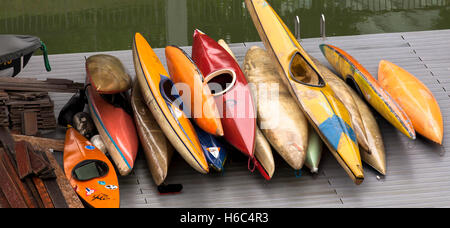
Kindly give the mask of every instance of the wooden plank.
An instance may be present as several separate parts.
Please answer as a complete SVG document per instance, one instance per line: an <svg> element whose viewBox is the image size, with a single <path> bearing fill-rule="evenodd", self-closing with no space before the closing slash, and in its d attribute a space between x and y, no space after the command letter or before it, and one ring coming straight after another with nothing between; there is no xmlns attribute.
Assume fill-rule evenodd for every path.
<svg viewBox="0 0 450 228"><path fill-rule="evenodd" d="M56 180L69 207L72 208L84 208L83 204L82 203L76 193L73 189L68 180L62 169L56 160L53 154L47 150L43 150L47 156L49 162L52 166L57 177L57 179Z"/></svg>
<svg viewBox="0 0 450 228"><path fill-rule="evenodd" d="M12 138L13 137L15 141L19 141L23 140L28 142L33 145L33 147L37 149L37 150L46 151L50 149L57 151L64 151L64 140L62 140L46 138L32 136L28 136L16 134L12 134Z"/></svg>
<svg viewBox="0 0 450 228"><path fill-rule="evenodd" d="M22 113L22 132L25 136L26 135L32 136L37 135L38 131L38 123L37 116L36 112L28 111Z"/></svg>
<svg viewBox="0 0 450 228"><path fill-rule="evenodd" d="M0 159L0 186L3 193L8 201L9 205L14 208L27 208L28 206L25 201L22 195L22 193L14 182L13 179L5 166L5 156L1 156Z"/></svg>
<svg viewBox="0 0 450 228"><path fill-rule="evenodd" d="M52 201L43 182L40 178L36 177L32 177L33 183L35 184L36 188L39 193L41 199L43 203L45 208L54 208L53 202Z"/></svg>
<svg viewBox="0 0 450 228"><path fill-rule="evenodd" d="M34 78L0 77L0 89L10 91L18 91L53 92L70 93L74 93L81 89L85 88L83 83L74 83L73 81L65 79L53 79L49 78L45 80L38 80Z"/></svg>
<svg viewBox="0 0 450 228"><path fill-rule="evenodd" d="M16 160L18 168L18 172L20 179L23 179L33 173L33 170L31 166L31 162L29 156L28 149L24 141L18 141L20 142L16 142L15 146L16 150Z"/></svg>

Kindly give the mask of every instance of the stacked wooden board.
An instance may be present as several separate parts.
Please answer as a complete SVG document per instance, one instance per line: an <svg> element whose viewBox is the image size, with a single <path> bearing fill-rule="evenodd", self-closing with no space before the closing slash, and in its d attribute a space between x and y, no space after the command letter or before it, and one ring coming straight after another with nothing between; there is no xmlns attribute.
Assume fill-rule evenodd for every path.
<svg viewBox="0 0 450 228"><path fill-rule="evenodd" d="M8 92L9 99L4 103L8 110L9 122L9 128L14 131L29 135L36 135L37 130L47 130L56 128L56 120L54 112L54 105L47 92Z"/></svg>
<svg viewBox="0 0 450 228"><path fill-rule="evenodd" d="M83 206L73 190L53 155L49 149L53 149L51 144L47 144L45 148L40 146L35 147L28 141L26 137L19 140L13 137L5 127L0 127L0 139L1 143L0 152L0 208L78 208ZM33 144L40 145L43 143L36 143L37 138L33 138Z"/></svg>

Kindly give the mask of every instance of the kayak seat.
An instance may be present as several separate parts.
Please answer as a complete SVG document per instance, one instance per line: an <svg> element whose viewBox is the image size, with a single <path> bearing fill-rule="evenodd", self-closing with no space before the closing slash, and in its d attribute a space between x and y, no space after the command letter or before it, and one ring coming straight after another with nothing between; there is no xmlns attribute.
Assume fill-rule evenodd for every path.
<svg viewBox="0 0 450 228"><path fill-rule="evenodd" d="M72 171L72 176L79 181L87 181L96 178L105 176L109 171L109 167L108 166L105 162L98 160L85 160L76 165ZM87 149L94 149L95 147L88 145L90 146L86 146Z"/></svg>
<svg viewBox="0 0 450 228"><path fill-rule="evenodd" d="M290 63L290 68L289 68L291 75L295 81L308 85L315 86L320 86L324 85L323 80L319 75L311 66L300 53L296 52L293 56Z"/></svg>
<svg viewBox="0 0 450 228"><path fill-rule="evenodd" d="M233 70L229 69L222 69L209 74L205 79L205 83L207 83L210 89L213 96L218 96L224 94L231 89L234 85L236 81L236 74Z"/></svg>

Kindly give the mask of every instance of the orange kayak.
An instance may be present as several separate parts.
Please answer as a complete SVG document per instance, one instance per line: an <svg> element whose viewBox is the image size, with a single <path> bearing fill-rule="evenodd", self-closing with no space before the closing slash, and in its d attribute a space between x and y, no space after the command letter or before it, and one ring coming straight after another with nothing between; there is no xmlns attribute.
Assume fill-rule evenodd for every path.
<svg viewBox="0 0 450 228"><path fill-rule="evenodd" d="M431 92L423 83L410 73L398 66L386 60L382 60L379 64L378 76L378 80L381 85L403 109L411 120L414 128L418 133L439 144L442 144L443 134L443 121L439 105Z"/></svg>
<svg viewBox="0 0 450 228"><path fill-rule="evenodd" d="M182 96L184 104L190 104L189 108L184 107L185 110L190 111L191 116L197 125L203 130L210 134L217 136L223 136L223 130L217 106L208 85L204 83L204 79L202 74L188 54L186 53L180 48L176 46L166 46L165 52L169 73L172 80L179 91L184 91Z"/></svg>
<svg viewBox="0 0 450 228"><path fill-rule="evenodd" d="M104 154L84 137L73 128L70 127L67 131L66 134L63 159L65 173L75 191L86 203L95 208L118 208L120 205L120 198L117 175L112 164Z"/></svg>

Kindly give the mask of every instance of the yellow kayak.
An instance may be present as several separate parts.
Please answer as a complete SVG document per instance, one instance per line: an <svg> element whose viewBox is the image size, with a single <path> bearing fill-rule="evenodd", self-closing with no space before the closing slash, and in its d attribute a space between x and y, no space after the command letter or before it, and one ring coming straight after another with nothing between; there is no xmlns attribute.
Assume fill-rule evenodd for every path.
<svg viewBox="0 0 450 228"><path fill-rule="evenodd" d="M412 139L416 139L415 131L409 117L387 92L383 89L374 77L360 64L351 56L341 49L335 46L325 44L321 44L320 48L323 54L327 59L329 63L333 66L346 82L352 82L359 91L360 93L371 106L375 109L389 122L407 136Z"/></svg>
<svg viewBox="0 0 450 228"><path fill-rule="evenodd" d="M201 173L209 173L208 164L205 157L200 143L194 128L188 118L180 108L183 104L177 105L181 99L178 95L173 95L172 90L175 89L173 83L169 78L167 73L159 59L144 37L140 33L136 33L133 42L133 57L136 74L144 99L147 105L161 128L171 143L184 159L196 170Z"/></svg>
<svg viewBox="0 0 450 228"><path fill-rule="evenodd" d="M364 179L364 175L356 136L352 126L350 114L343 104L336 98L335 94L320 74L319 71L311 59L276 13L265 0L244 0L258 32L266 48L275 61L285 83L300 107L311 124L328 147L337 160L356 184L361 184Z"/></svg>

